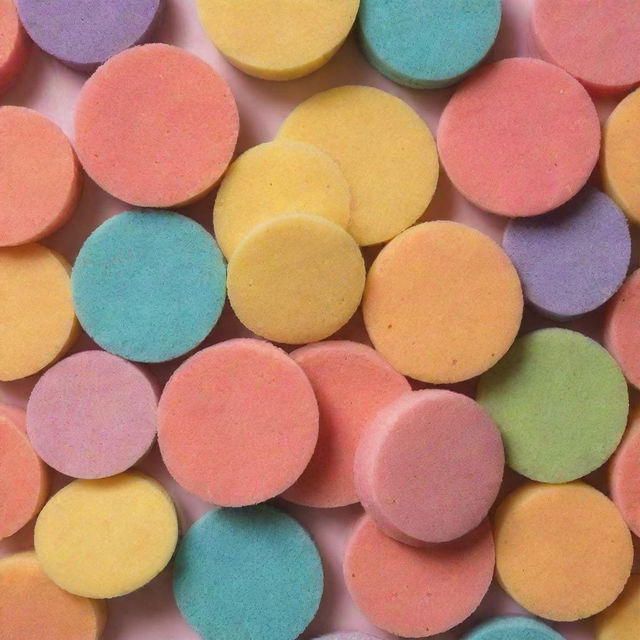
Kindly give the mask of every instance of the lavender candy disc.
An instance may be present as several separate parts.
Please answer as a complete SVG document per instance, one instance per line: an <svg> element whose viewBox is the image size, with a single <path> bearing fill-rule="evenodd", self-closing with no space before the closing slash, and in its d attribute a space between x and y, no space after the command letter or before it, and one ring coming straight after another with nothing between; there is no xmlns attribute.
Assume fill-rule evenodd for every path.
<svg viewBox="0 0 640 640"><path fill-rule="evenodd" d="M23 25L30 36L39 47L68 66L84 71L92 71L111 57L129 47L149 41L160 18L166 0L16 0L16 5Z"/></svg>
<svg viewBox="0 0 640 640"><path fill-rule="evenodd" d="M527 301L542 314L560 320L567 320L592 311L604 304L620 287L627 273L631 251L630 233L625 216L612 200L603 193L591 187L587 187L566 204L542 216L512 220L506 229L503 240L503 247L513 262L520 276Z"/></svg>

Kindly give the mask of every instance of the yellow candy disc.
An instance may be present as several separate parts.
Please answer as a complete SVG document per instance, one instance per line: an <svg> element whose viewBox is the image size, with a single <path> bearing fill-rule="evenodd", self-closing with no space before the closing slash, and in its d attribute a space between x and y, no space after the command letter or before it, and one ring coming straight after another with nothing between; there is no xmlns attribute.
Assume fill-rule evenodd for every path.
<svg viewBox="0 0 640 640"><path fill-rule="evenodd" d="M60 255L38 244L0 249L0 381L16 380L36 373L63 355L75 340L78 332L72 301L69 273L70 267Z"/></svg>
<svg viewBox="0 0 640 640"><path fill-rule="evenodd" d="M417 221L431 202L437 184L439 168L437 152L433 136L425 123L411 107L398 98L376 88L360 86L343 86L317 94L297 107L284 122L278 134L278 138L302 141L320 148L331 156L341 168L351 189L352 207L349 230L360 245L372 245L389 240Z"/></svg>
<svg viewBox="0 0 640 640"><path fill-rule="evenodd" d="M43 570L59 586L70 593L91 598L109 598L124 595L145 585L164 569L173 554L177 542L178 528L175 508L167 492L155 481L140 473L125 473L111 478L96 480L76 480L55 494L45 506L37 519L35 530L35 549Z"/></svg>
<svg viewBox="0 0 640 640"><path fill-rule="evenodd" d="M640 576L634 575L629 580L623 592L613 605L597 616L594 620L595 640L638 640L640 636Z"/></svg>
<svg viewBox="0 0 640 640"><path fill-rule="evenodd" d="M365 282L365 266L360 250L349 234L336 224L316 216L294 214L275 218L255 228L238 247L230 260L228 270L228 292L230 303L241 322L255 334L276 342L298 344L322 340L340 329L354 314L360 302Z"/></svg>
<svg viewBox="0 0 640 640"><path fill-rule="evenodd" d="M269 80L288 80L304 76L324 65L338 50L348 35L357 15L360 0L196 0L198 13L205 30L220 52L235 66L250 75Z"/></svg>
<svg viewBox="0 0 640 640"><path fill-rule="evenodd" d="M242 239L257 225L279 215L297 213L303 213L321 216L345 228L349 224L351 199L349 187L340 169L333 159L323 152L307 144L288 141L274 141L257 146L244 153L230 166L219 189L214 208L214 230L219 246L227 258L231 256Z"/></svg>

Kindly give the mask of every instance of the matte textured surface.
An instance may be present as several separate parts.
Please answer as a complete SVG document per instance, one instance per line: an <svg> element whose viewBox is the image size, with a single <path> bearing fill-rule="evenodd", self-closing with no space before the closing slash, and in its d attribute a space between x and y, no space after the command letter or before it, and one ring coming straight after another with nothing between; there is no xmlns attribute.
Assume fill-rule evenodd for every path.
<svg viewBox="0 0 640 640"><path fill-rule="evenodd" d="M125 471L138 461L152 446L156 434L158 390L157 385L141 368L127 361L103 351L87 351L72 355L53 366L39 379L30 396L27 413L28 435L36 451L47 464L60 472L72 477L90 479L112 476Z"/></svg>
<svg viewBox="0 0 640 640"><path fill-rule="evenodd" d="M34 537L35 549L44 572L60 587L73 594L93 598L110 598L127 594L145 585L161 572L172 557L178 539L178 526L175 508L169 494L153 479L141 473L135 472L98 480L76 480L56 493L44 507L37 519Z"/></svg>
<svg viewBox="0 0 640 640"><path fill-rule="evenodd" d="M538 621L534 619L517 616L493 619L480 626L470 633L464 636L462 640L563 640L563 636L542 622Z"/></svg>
<svg viewBox="0 0 640 640"><path fill-rule="evenodd" d="M320 414L320 424L318 441L311 460L298 480L284 495L287 500L303 505L326 508L344 506L358 501L353 477L355 452L364 429L378 411L411 389L408 381L391 367L376 351L362 344L348 341L327 341L305 346L291 353L291 357L295 360L309 378L318 402Z"/></svg>
<svg viewBox="0 0 640 640"><path fill-rule="evenodd" d="M62 590L51 581L42 570L34 552L24 552L8 556L0 560L0 640L34 640L38 639L55 640L99 640L106 620L106 610L104 603L72 595Z"/></svg>
<svg viewBox="0 0 640 640"><path fill-rule="evenodd" d="M490 526L486 522L472 535L456 543L419 549L400 543L384 535L366 515L356 527L347 546L343 570L348 589L355 603L375 625L391 633L409 638L428 637L446 631L466 619L479 605L491 583L494 567L494 545Z"/></svg>
<svg viewBox="0 0 640 640"><path fill-rule="evenodd" d="M200 20L206 32L220 51L234 66L253 76L269 80L291 80L311 73L326 63L338 50L347 36L355 20L360 0L196 0Z"/></svg>
<svg viewBox="0 0 640 640"><path fill-rule="evenodd" d="M97 70L85 84L78 99L75 117L75 141L77 153L87 173L107 192L123 201L142 207L171 207L186 204L205 196L222 176L232 158L238 134L239 122L235 100L227 83L213 68L201 59L179 48L163 44L149 44L125 51L115 56Z"/></svg>
<svg viewBox="0 0 640 640"><path fill-rule="evenodd" d="M594 622L595 640L636 640L640 635L640 576L632 575L621 595L612 606L595 618Z"/></svg>
<svg viewBox="0 0 640 640"><path fill-rule="evenodd" d="M504 590L523 607L533 613L549 620L568 621L586 618L598 613L610 605L620 594L629 577L633 561L633 547L630 533L615 505L605 495L588 485L578 482L560 485L527 484L510 494L495 513L494 528L496 551L496 576Z"/></svg>
<svg viewBox="0 0 640 640"><path fill-rule="evenodd" d="M172 475L184 488L207 501L218 505L238 507L262 502L283 492L297 480L312 456L318 437L318 406L311 385L301 368L282 350L267 342L253 339L237 339L224 342L199 352L187 360L171 377L164 389L159 406L159 442L164 461Z"/></svg>
<svg viewBox="0 0 640 640"><path fill-rule="evenodd" d="M316 640L379 640L373 636L367 634L356 632L336 632L338 633L333 633L316 638Z"/></svg>
<svg viewBox="0 0 640 640"><path fill-rule="evenodd" d="M638 6L635 0L602 0L587 2L580 0L536 0L533 5L532 27L538 50L546 60L563 68L579 80L589 89L597 93L616 93L625 91L640 83L640 41L637 36L640 29L640 15L637 10Z"/></svg>
<svg viewBox="0 0 640 640"><path fill-rule="evenodd" d="M602 465L618 446L625 428L629 407L628 389L622 373L607 351L596 342L577 332L556 328L535 331L519 339L503 359L479 380L477 401L486 408L502 432L508 465L524 476L542 482L567 482L584 476Z"/></svg>
<svg viewBox="0 0 640 640"><path fill-rule="evenodd" d="M229 262L227 286L230 304L242 324L254 333L271 341L289 344L301 344L325 339L343 327L357 310L361 300L365 282L365 265L359 248L351 236L338 225L320 217L300 214L292 214L271 219L255 228L240 244Z"/></svg>
<svg viewBox="0 0 640 640"><path fill-rule="evenodd" d="M513 262L522 281L525 297L540 313L558 319L568 319L590 312L604 304L620 287L626 275L631 255L631 240L628 225L622 212L610 198L591 187L587 187L566 204L544 216L512 221L507 228L503 240L503 247Z"/></svg>
<svg viewBox="0 0 640 640"><path fill-rule="evenodd" d="M191 527L179 546L174 567L174 594L182 614L204 640L296 640L316 614L323 589L323 569L317 549L306 531L291 517L267 504L241 509L220 509L207 513Z"/></svg>
<svg viewBox="0 0 640 640"><path fill-rule="evenodd" d="M129 47L149 40L160 19L165 2L161 0L61 0L16 0L22 23L31 37L40 48L69 66L85 71L91 71L114 55Z"/></svg>
<svg viewBox="0 0 640 640"><path fill-rule="evenodd" d="M385 0L362 0L358 18L363 49L368 59L380 72L399 84L420 89L429 89L443 87L454 83L467 73L483 59L495 41L501 18L501 0L404 0L400 2Z"/></svg>
<svg viewBox="0 0 640 640"><path fill-rule="evenodd" d="M73 297L79 320L85 330L103 349L131 360L143 362L159 362L173 359L195 348L210 332L219 318L225 299L225 263L213 237L201 226L189 218L167 211L130 211L111 218L92 233L83 245L74 265L72 276Z"/></svg>
<svg viewBox="0 0 640 640"><path fill-rule="evenodd" d="M409 105L393 95L372 87L358 86L343 86L319 93L300 104L285 120L278 133L278 138L296 140L316 146L332 156L341 168L350 186L353 200L349 230L360 245L371 245L389 240L415 222L424 212L433 197L438 179L439 167L436 145L428 126Z"/></svg>
<svg viewBox="0 0 640 640"><path fill-rule="evenodd" d="M495 364L507 351L516 337L522 317L523 299L519 280L515 269L506 254L490 238L476 230L460 224L445 221L420 224L406 231L384 247L369 270L363 304L364 321L370 338L377 349L398 371L419 380L436 384L458 382L479 375Z"/></svg>
<svg viewBox="0 0 640 640"><path fill-rule="evenodd" d="M13 0L0 0L0 32L1 36L0 41L0 94L10 89L20 77L29 57L30 43L22 26Z"/></svg>
<svg viewBox="0 0 640 640"><path fill-rule="evenodd" d="M462 194L478 207L494 213L511 217L531 216L547 212L565 203L583 187L597 162L600 142L600 126L596 109L585 89L566 72L546 62L529 58L513 58L484 66L462 84L443 111L438 130L438 148L443 165L450 179Z"/></svg>
<svg viewBox="0 0 640 640"><path fill-rule="evenodd" d="M250 149L244 153L230 166L217 193L213 217L215 237L226 257L230 257L240 243L257 225L279 215L302 213L321 216L347 229L350 220L351 196L349 187L341 170L332 158L320 150L307 144L289 141L272 141Z"/></svg>

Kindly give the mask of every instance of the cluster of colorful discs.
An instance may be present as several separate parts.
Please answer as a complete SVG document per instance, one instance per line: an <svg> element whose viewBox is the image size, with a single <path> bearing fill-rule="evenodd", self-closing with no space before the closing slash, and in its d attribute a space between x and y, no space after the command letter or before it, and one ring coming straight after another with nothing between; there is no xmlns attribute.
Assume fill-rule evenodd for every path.
<svg viewBox="0 0 640 640"><path fill-rule="evenodd" d="M507 595L532 616L499 617L465 629L463 640L564 640L552 624L590 619L595 640L637 640L640 636L640 580L633 573L634 536L640 536L640 412L630 404L629 384L640 390L640 270L628 275L633 253L629 222L640 223L640 89L621 99L601 131L594 95L618 96L640 85L640 15L633 0L531 0L530 27L539 58L506 58L480 66L498 37L504 7L499 0L196 0L192 14L230 65L261 80L293 81L318 69L334 58L353 29L371 66L398 85L423 91L460 83L442 111L435 137L419 113L401 98L373 86L340 85L307 97L283 120L274 138L234 156L240 128L239 108L225 76L194 54L160 41L167 0L0 0L0 92L10 91L24 74L32 44L77 73L89 73L76 101L72 143L53 121L23 106L0 106L0 382L34 379L25 410L0 404L0 539L11 538L34 520L31 550L8 554L0 547L0 640L100 640L107 621L105 601L139 591L172 564L173 594L182 617L203 640L297 640L315 618L325 591L325 571L317 544L285 507L330 509L359 504L364 512L346 542L342 577L354 605L383 634L422 639L447 632L474 615L495 578ZM69 222L80 201L85 172L98 189L126 204L87 236L72 264L41 242ZM503 218L502 244L474 228L449 219L422 221L435 195L442 169L455 189L476 208ZM521 332L525 313L564 323L605 307L602 343L564 326ZM137 466L156 444L173 483L171 493ZM175 210L204 198L215 189L212 231ZM215 507L185 528L174 499L186 494ZM243 328L230 340L212 334L227 303ZM339 630L314 640L379 640L375 634ZM67 356L82 328L98 347ZM370 344L337 338L347 324L363 330ZM505 465L525 478L502 495ZM144 366L170 362L163 387ZM608 463L608 493L588 475ZM441 386L474 380L474 397ZM599 163L602 191L591 177Z"/></svg>

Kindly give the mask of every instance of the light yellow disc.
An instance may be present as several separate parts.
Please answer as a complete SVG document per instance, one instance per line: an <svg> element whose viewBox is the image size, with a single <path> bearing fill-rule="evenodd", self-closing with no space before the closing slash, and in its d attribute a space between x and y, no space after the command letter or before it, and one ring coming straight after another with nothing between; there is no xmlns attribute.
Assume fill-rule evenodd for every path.
<svg viewBox="0 0 640 640"><path fill-rule="evenodd" d="M338 50L349 33L357 15L360 0L196 0L200 20L205 30L218 49L234 66L251 75L268 80L288 80L304 76L324 65Z"/></svg>
<svg viewBox="0 0 640 640"><path fill-rule="evenodd" d="M340 169L333 159L325 153L307 144L288 141L274 141L257 146L244 153L231 165L219 189L214 208L214 230L219 246L227 258L231 256L242 239L257 225L279 215L295 213L303 213L321 216L345 228L349 225L351 192Z"/></svg>
<svg viewBox="0 0 640 640"><path fill-rule="evenodd" d="M614 604L594 619L595 640L638 640L640 636L640 576L632 575L624 590Z"/></svg>
<svg viewBox="0 0 640 640"><path fill-rule="evenodd" d="M144 474L131 472L100 480L76 480L55 494L45 506L37 519L35 530L35 550L44 572L59 586L70 593L91 598L109 598L124 595L145 585L164 569L171 558L177 542L178 526L175 508L169 495L158 483Z"/></svg>
<svg viewBox="0 0 640 640"><path fill-rule="evenodd" d="M619 103L606 122L603 133L601 164L602 176L606 192L620 207L632 222L640 223L640 89L629 95Z"/></svg>
<svg viewBox="0 0 640 640"><path fill-rule="evenodd" d="M360 245L372 245L390 240L419 219L431 201L437 184L439 168L436 146L432 135L426 124L411 107L398 98L376 88L360 86L343 86L317 94L297 107L284 122L278 134L278 138L302 141L324 150L339 164L351 188L352 206L349 230Z"/></svg>
<svg viewBox="0 0 640 640"><path fill-rule="evenodd" d="M60 255L38 244L31 244L17 247L0 248L0 381L16 380L36 373L63 355L77 337L78 327L73 308L69 273L71 268Z"/></svg>
<svg viewBox="0 0 640 640"><path fill-rule="evenodd" d="M238 247L230 260L228 268L228 292L230 303L241 322L250 330L260 336L276 342L294 344L308 343L324 339L342 327L356 311L362 296L365 280L365 266L360 250L350 235L338 225L320 217L298 214L276 217L255 228Z"/></svg>

